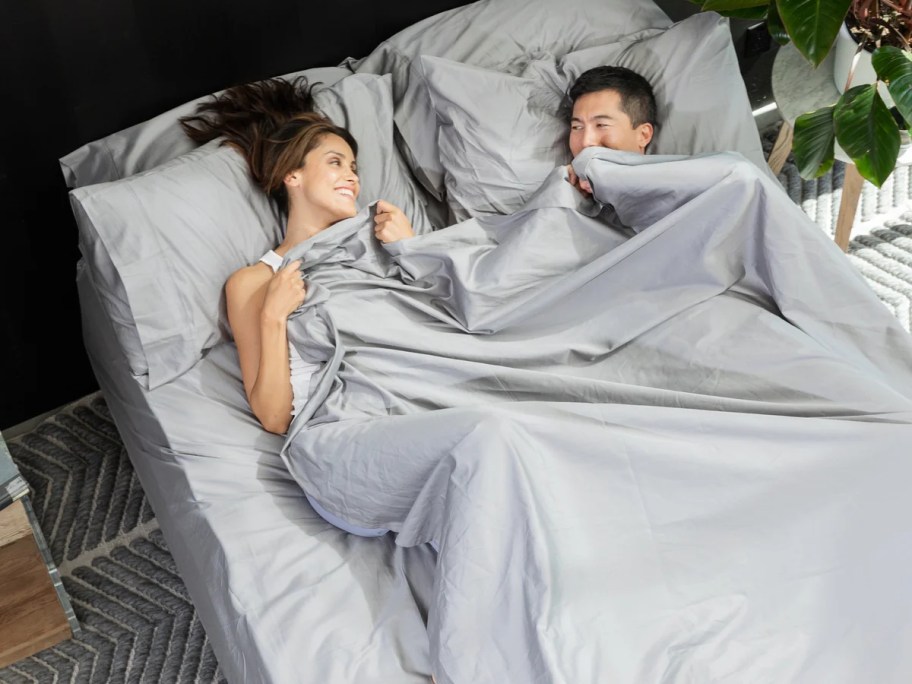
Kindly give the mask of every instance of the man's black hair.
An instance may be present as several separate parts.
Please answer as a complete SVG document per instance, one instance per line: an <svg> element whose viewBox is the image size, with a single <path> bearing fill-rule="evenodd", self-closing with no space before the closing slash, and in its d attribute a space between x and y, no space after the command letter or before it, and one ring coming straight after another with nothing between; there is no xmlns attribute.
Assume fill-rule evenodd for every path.
<svg viewBox="0 0 912 684"><path fill-rule="evenodd" d="M650 83L641 75L630 69L618 66L598 66L583 72L577 79L568 91L564 109L565 118L569 121L575 101L583 95L604 90L613 90L619 93L621 100L621 109L629 116L632 126L636 127L644 123L651 123L656 130L658 126L656 100Z"/></svg>

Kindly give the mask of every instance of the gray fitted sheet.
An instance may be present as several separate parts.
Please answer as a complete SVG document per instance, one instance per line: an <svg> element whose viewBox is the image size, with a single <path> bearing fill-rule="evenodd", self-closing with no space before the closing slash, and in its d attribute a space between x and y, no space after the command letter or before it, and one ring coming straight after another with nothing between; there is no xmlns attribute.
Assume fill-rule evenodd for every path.
<svg viewBox="0 0 912 684"><path fill-rule="evenodd" d="M298 684L428 682L429 670L425 618L435 554L430 547L398 548L391 538L369 539L353 537L317 517L278 455L283 439L262 430L250 413L244 396L234 348L226 344L214 348L202 362L179 379L149 393L130 374L110 324L101 310L88 268L80 260L77 279L83 319L83 334L90 361L130 456L226 677L235 683L291 683Z"/></svg>

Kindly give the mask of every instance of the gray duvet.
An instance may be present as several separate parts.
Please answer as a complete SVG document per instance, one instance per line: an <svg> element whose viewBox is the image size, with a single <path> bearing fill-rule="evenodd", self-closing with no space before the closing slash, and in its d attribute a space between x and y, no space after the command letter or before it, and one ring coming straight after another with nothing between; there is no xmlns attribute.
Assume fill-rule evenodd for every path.
<svg viewBox="0 0 912 684"><path fill-rule="evenodd" d="M773 181L735 153L681 159L589 149L575 161L578 172L592 182L598 202L582 198L557 168L534 197L517 213L470 221L383 247L373 236L370 209L325 231L286 256L303 259L310 289L307 302L289 324L289 335L306 359L324 363L314 394L290 431L282 455L302 488L332 514L353 525L392 530L403 547L431 542L438 550L433 600L427 626L437 683L754 682L908 682L912 673L912 505L907 492L912 472L912 341L835 246Z"/></svg>

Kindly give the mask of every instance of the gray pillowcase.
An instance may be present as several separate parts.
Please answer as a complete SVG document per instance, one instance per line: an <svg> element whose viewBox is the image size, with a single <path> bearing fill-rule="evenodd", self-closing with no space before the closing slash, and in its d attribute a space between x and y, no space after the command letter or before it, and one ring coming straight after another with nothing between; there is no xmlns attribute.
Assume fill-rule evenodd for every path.
<svg viewBox="0 0 912 684"><path fill-rule="evenodd" d="M358 73L392 73L396 124L400 132L403 155L426 190L439 200L444 198L444 171L437 148L436 117L428 99L423 72L417 62L421 55L435 56L512 75L520 74L535 60L558 57L589 47L614 43L626 36L636 35L646 29L667 28L673 22L652 0L575 0L571 4L559 0L481 0L437 15L402 30L382 43L366 57L351 64Z"/></svg>
<svg viewBox="0 0 912 684"><path fill-rule="evenodd" d="M410 219L416 235L433 230L427 207L427 200L394 142L393 110L390 75L354 74L341 80L332 86L314 88L314 100L317 108L338 125L346 127L358 143L358 164L361 191L357 202L359 209L379 199L384 199L398 206Z"/></svg>
<svg viewBox="0 0 912 684"><path fill-rule="evenodd" d="M274 203L252 183L243 157L233 149L213 141L151 170L116 181L77 188L69 194L78 227L80 250L133 373L149 390L174 379L193 366L209 348L222 339L227 329L222 291L226 278L236 269L255 260L281 240L282 219Z"/></svg>
<svg viewBox="0 0 912 684"><path fill-rule="evenodd" d="M505 214L520 208L556 166L569 163L568 124L558 114L566 90L584 70L602 64L626 66L650 80L658 100L659 128L648 150L652 154L696 154L727 151L740 152L765 172L769 172L731 38L728 20L715 13L700 13L650 35L577 51L558 59L548 58L530 63L520 75L511 75L428 56L419 59L423 85L437 117L437 145L449 209L455 221L488 214Z"/></svg>
<svg viewBox="0 0 912 684"><path fill-rule="evenodd" d="M229 336L223 293L225 280L236 269L253 262L280 242L285 219L274 204L251 180L243 156L216 140L149 170L119 180L80 187L69 192L79 231L80 250L134 376L150 390L174 379L195 365L210 347ZM390 76L352 75L315 93L315 99L328 115L349 126L360 147L361 207L380 197L407 211L417 232L432 230L415 183L411 179L394 143Z"/></svg>

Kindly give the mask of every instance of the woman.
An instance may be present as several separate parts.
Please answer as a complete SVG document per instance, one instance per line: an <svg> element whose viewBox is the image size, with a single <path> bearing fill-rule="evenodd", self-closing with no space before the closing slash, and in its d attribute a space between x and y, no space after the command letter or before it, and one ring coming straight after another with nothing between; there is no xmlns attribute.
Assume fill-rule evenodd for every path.
<svg viewBox="0 0 912 684"><path fill-rule="evenodd" d="M254 264L241 268L230 276L225 287L229 323L238 351L244 388L253 413L267 430L283 435L307 397L311 376L317 367L304 363L287 339L287 317L303 303L307 294L298 259L280 268L287 251L337 222L357 215L356 201L360 188L356 162L357 144L349 132L315 111L308 81L301 77L292 81L273 79L230 88L198 106L196 114L180 120L184 131L199 144L221 137L245 156L252 177L262 190L278 201L287 216L283 241ZM375 234L383 244L413 236L410 221L399 208L380 199L376 207Z"/></svg>

